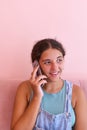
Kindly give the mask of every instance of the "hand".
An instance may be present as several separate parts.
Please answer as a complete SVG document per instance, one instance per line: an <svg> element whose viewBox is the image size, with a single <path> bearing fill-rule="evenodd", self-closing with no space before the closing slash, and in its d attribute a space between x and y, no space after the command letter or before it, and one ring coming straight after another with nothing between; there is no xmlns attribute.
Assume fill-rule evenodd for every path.
<svg viewBox="0 0 87 130"><path fill-rule="evenodd" d="M43 95L42 87L41 86L45 84L46 82L47 84L46 78L48 78L44 75L40 75L36 77L37 69L38 71L39 66L37 66L36 68L35 66L33 73L32 71L31 78L30 77L29 82L32 88L34 95L35 96L40 97L44 96Z"/></svg>

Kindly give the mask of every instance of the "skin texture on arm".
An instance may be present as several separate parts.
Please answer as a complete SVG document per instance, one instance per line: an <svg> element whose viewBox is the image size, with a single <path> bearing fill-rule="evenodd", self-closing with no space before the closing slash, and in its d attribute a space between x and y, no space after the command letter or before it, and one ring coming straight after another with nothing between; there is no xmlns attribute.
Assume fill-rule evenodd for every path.
<svg viewBox="0 0 87 130"><path fill-rule="evenodd" d="M47 82L47 81L43 79L47 77L45 75L41 75L37 77L36 78L36 73L38 69L38 65L37 67L35 67L29 80L30 81L26 81L21 84L18 88L16 95L14 106L12 121L11 125L11 129L14 130L32 130L35 124L35 123L37 116L40 106L43 95L43 90L42 92L41 84L43 84ZM31 102L30 99L31 93L33 90L33 96ZM29 102L30 100L30 104Z"/></svg>
<svg viewBox="0 0 87 130"><path fill-rule="evenodd" d="M76 117L76 122L74 127L73 130L87 130L87 100L85 95L83 91L80 87L74 85L73 90L73 94L74 92L73 96L75 100L75 104L74 108Z"/></svg>
<svg viewBox="0 0 87 130"><path fill-rule="evenodd" d="M42 97L38 96L39 97L35 96L33 97L31 102L32 103L28 104L29 103L29 99L31 91L31 90L27 83L25 82L21 84L18 88L15 100L13 113L11 126L11 130L32 130L35 123L38 112L40 105Z"/></svg>

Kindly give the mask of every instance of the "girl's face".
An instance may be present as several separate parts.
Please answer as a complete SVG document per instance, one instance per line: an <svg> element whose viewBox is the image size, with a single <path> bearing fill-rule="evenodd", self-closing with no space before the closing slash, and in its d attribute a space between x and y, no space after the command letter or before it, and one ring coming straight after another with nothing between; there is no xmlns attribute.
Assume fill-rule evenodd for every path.
<svg viewBox="0 0 87 130"><path fill-rule="evenodd" d="M57 81L60 77L63 67L64 62L64 58L62 54L59 50L50 48L50 49L47 50L43 52L41 56L39 61L41 68L43 72L48 78L49 80L53 81Z"/></svg>

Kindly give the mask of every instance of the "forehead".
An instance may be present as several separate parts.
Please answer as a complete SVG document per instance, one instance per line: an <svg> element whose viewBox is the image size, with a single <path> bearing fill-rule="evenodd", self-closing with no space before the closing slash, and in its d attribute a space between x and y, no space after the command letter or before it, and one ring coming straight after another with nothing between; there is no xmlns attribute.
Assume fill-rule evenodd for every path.
<svg viewBox="0 0 87 130"><path fill-rule="evenodd" d="M61 52L59 50L50 48L48 49L42 53L40 60L41 59L52 59L56 58L60 56L63 56Z"/></svg>

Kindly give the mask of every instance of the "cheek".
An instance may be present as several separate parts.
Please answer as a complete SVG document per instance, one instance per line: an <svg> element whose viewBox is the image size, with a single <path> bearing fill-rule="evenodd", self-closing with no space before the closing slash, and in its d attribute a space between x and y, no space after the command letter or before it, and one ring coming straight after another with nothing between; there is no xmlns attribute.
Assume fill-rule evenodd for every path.
<svg viewBox="0 0 87 130"><path fill-rule="evenodd" d="M49 72L49 67L41 66L42 70L42 73L45 74L48 72Z"/></svg>
<svg viewBox="0 0 87 130"><path fill-rule="evenodd" d="M64 69L64 64L63 64L58 67L62 70Z"/></svg>

